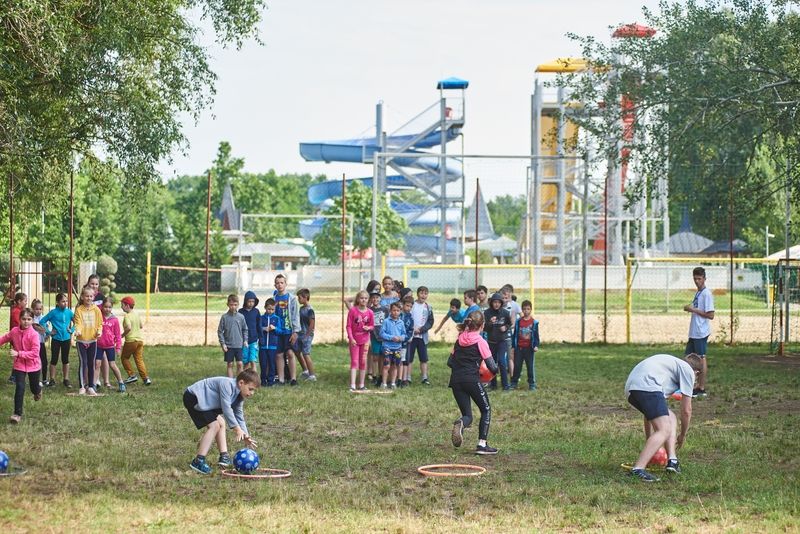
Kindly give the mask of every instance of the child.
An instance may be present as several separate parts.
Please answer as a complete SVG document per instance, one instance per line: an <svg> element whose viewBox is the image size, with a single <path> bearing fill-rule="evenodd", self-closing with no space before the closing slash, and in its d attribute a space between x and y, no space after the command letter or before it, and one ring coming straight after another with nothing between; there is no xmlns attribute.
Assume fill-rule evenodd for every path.
<svg viewBox="0 0 800 534"><path fill-rule="evenodd" d="M100 285L100 277L96 274L91 274L87 279L85 286L92 290L93 298L92 303L100 309L101 309L106 296L99 291ZM109 375L109 362L103 354L101 360L101 371L103 376L108 377ZM101 386L100 381L101 373L96 371L95 374L96 382L95 387L96 391Z"/></svg>
<svg viewBox="0 0 800 534"><path fill-rule="evenodd" d="M412 295L408 294L401 299L402 305L402 312L401 317L404 323L406 335L402 345L401 360L401 366L399 369L398 386L402 388L408 385L405 379L408 363L408 358L409 342L413 336L414 330L414 320L411 311L413 306L414 300Z"/></svg>
<svg viewBox="0 0 800 534"><path fill-rule="evenodd" d="M41 363L41 385L47 382L47 364L48 364L46 348L47 333L41 322L42 318L43 306L41 300L35 298L30 305L33 313L33 324L32 326L39 336L40 341L39 352Z"/></svg>
<svg viewBox="0 0 800 534"><path fill-rule="evenodd" d="M32 327L33 321L33 312L25 307L17 316L20 324L14 327L6 334L0 337L0 345L11 342L12 347L10 354L13 359L13 375L15 380L14 411L9 421L16 424L20 422L23 414L23 407L25 380L27 375L31 391L35 401L40 400L41 396L40 376L41 362L39 355L39 336Z"/></svg>
<svg viewBox="0 0 800 534"><path fill-rule="evenodd" d="M261 386L272 386L276 378L276 365L277 335L274 333L280 320L275 313L275 302L273 298L266 299L264 313L260 318L260 346L259 357L261 372Z"/></svg>
<svg viewBox="0 0 800 534"><path fill-rule="evenodd" d="M202 474L211 474L211 468L205 460L213 441L216 441L220 453L218 463L219 467L230 467L232 463L227 447L226 432L226 423L235 433L235 442L243 441L248 448L255 448L257 444L250 436L245 423L243 407L244 401L252 397L259 384L259 376L254 370L248 369L239 373L235 379L231 377L214 377L201 380L188 387L183 394L183 403L197 429L206 428L197 448L197 454L190 464L191 468Z"/></svg>
<svg viewBox="0 0 800 534"><path fill-rule="evenodd" d="M401 313L401 304L395 301L390 304L390 316L383 323L380 332L380 338L382 342L383 360L382 379L381 388L385 389L389 386L395 390L398 370L401 364L401 359L402 347L406 337L405 327L403 321L400 317ZM392 381L387 385L387 379Z"/></svg>
<svg viewBox="0 0 800 534"><path fill-rule="evenodd" d="M313 382L317 379L314 372L313 362L311 358L311 348L313 340L315 328L315 312L309 303L310 299L310 291L304 287L297 292L297 299L300 306L299 312L301 329L300 333L295 344L294 350L301 363L301 365L305 370L301 375L307 380Z"/></svg>
<svg viewBox="0 0 800 534"><path fill-rule="evenodd" d="M280 325L276 330L277 352L276 356L279 385L285 385L285 366L288 362L290 386L297 386L297 376L295 358L292 348L301 329L298 303L292 294L286 290L287 283L284 274L278 274L274 281L275 290L273 295L276 305L276 313L280 319Z"/></svg>
<svg viewBox="0 0 800 534"><path fill-rule="evenodd" d="M229 379L234 377L234 367L235 365L237 375L242 372L243 368L242 360L243 356L243 348L248 338L248 328L244 316L237 311L239 304L238 298L235 294L230 294L227 299L228 311L221 316L218 328L218 337L227 367L227 375Z"/></svg>
<svg viewBox="0 0 800 534"><path fill-rule="evenodd" d="M102 329L102 334L98 340L97 344L98 352L95 367L95 373L99 372L101 363L104 357L108 362L110 368L118 382L118 390L121 394L126 391L126 387L123 382L121 374L115 360L117 352L122 350L122 338L119 320L113 314L113 302L110 297L106 297L101 308L103 318ZM111 388L108 373L104 376L105 388Z"/></svg>
<svg viewBox="0 0 800 534"><path fill-rule="evenodd" d="M380 304L381 298L381 294L377 291L373 291L369 296L369 309L373 312L374 320L374 328L371 333L370 345L372 358L371 359L370 371L368 374L368 380L374 380L375 386L380 385L381 379L381 365L383 358L380 335L380 329L385 319L389 313L388 309Z"/></svg>
<svg viewBox="0 0 800 534"><path fill-rule="evenodd" d="M132 355L136 366L145 386L150 386L152 382L147 371L143 358L143 348L144 342L141 330L143 326L140 318L134 310L135 305L135 301L131 296L126 296L121 301L121 306L125 314L122 325L123 329L122 335L125 339L122 349L121 358L123 366L128 376L124 381L125 384L130 384L138 380L130 361Z"/></svg>
<svg viewBox="0 0 800 534"><path fill-rule="evenodd" d="M95 293L88 287L84 287L81 293L81 303L75 309L74 320L76 335L76 342L79 354L79 394L96 395L94 384L95 361L97 353L97 339L101 336L103 320L100 309L92 301Z"/></svg>
<svg viewBox="0 0 800 534"><path fill-rule="evenodd" d="M256 295L253 291L246 291L244 298L244 307L237 311L244 317L248 331L248 335L246 341L243 345L242 363L246 369L256 370L256 365L259 360L259 336L260 314L257 307L259 301Z"/></svg>
<svg viewBox="0 0 800 534"><path fill-rule="evenodd" d="M513 286L510 284L506 284L501 288L500 292L503 297L503 303L504 307L509 314L511 321L511 327L506 333L506 337L508 361L508 373L513 375L514 369L515 354L513 349L512 338L514 334L514 326L517 320L521 315L522 311L513 294Z"/></svg>
<svg viewBox="0 0 800 534"><path fill-rule="evenodd" d="M700 357L702 364L702 370L699 375L694 395L700 398L706 397L707 361L706 357L708 340L710 333L710 320L714 320L715 312L713 294L706 286L706 273L704 267L695 267L693 271L693 278L697 291L691 304L684 306L683 310L691 314L689 337L685 350L685 354L696 354Z"/></svg>
<svg viewBox="0 0 800 534"><path fill-rule="evenodd" d="M354 306L349 309L346 329L348 337L350 354L350 392L356 391L356 376L358 372L358 390L362 391L366 390L365 383L365 378L367 367L367 347L370 340L370 333L374 328L374 318L373 313L367 306L368 295L366 291L359 291L354 298Z"/></svg>
<svg viewBox="0 0 800 534"><path fill-rule="evenodd" d="M501 378L503 390L510 390L510 385L508 379L508 359L506 338L508 330L511 328L511 320L509 314L503 307L503 299L501 293L494 293L489 300L491 307L484 312L485 318L485 327L487 331L487 340L493 356L498 365L501 372ZM493 390L497 388L496 376L492 381L490 388Z"/></svg>
<svg viewBox="0 0 800 534"><path fill-rule="evenodd" d="M385 276L382 280L382 285L385 291L381 294L380 305L386 309L389 310L390 305L394 302L399 301L399 294L394 290L395 284L393 280L390 276Z"/></svg>
<svg viewBox="0 0 800 534"><path fill-rule="evenodd" d="M499 451L487 444L491 415L491 408L488 396L480 381L479 372L480 362L484 362L489 370L496 373L498 368L487 343L480 334L484 324L484 315L479 311L474 311L464 319L463 323L457 326L460 332L447 363L452 370L449 384L462 416L454 422L451 437L454 447L460 447L463 441L463 431L471 425L472 419L471 401L475 402L480 409L479 438L475 454L484 455L494 455Z"/></svg>
<svg viewBox="0 0 800 534"><path fill-rule="evenodd" d="M46 327L50 326L47 331L51 338L51 357L49 371L50 380L46 383L49 388L55 386L56 366L60 356L62 364L62 372L63 384L66 389L71 387L69 379L69 356L71 345L71 339L74 332L73 322L74 312L67 307L67 296L63 293L58 293L56 297L56 307L51 310L41 319L40 324Z"/></svg>
<svg viewBox="0 0 800 534"><path fill-rule="evenodd" d="M450 300L450 308L446 315L442 319L437 327L434 332L434 334L438 334L438 333L444 325L448 319L452 319L456 324L460 324L463 320L463 316L460 309L461 307L461 301L456 298Z"/></svg>
<svg viewBox="0 0 800 534"><path fill-rule="evenodd" d="M9 330L14 328L20 326L20 317L21 311L27 308L28 299L26 294L21 292L15 293L13 304L11 307L9 316L10 322ZM13 370L8 380L10 383L14 383L15 377Z"/></svg>
<svg viewBox="0 0 800 534"><path fill-rule="evenodd" d="M483 285L479 285L476 289L476 296L477 298L476 303L482 311L484 311L489 308L488 295L488 288Z"/></svg>
<svg viewBox="0 0 800 534"><path fill-rule="evenodd" d="M427 287L421 285L417 290L417 299L412 308L411 313L414 320L414 334L410 342L407 358L409 364L405 370L406 386L411 384L411 368L413 363L415 352L419 352L419 358L422 377L421 384L430 385L428 377L428 360L427 346L429 339L428 331L434 324L433 310L427 302L429 292Z"/></svg>
<svg viewBox="0 0 800 534"><path fill-rule="evenodd" d="M515 350L514 354L516 359L511 381L511 388L516 390L522 369L522 362L526 364L529 389L531 391L536 390L535 358L535 352L537 352L540 344L539 333L539 321L535 320L531 315L532 309L532 304L529 300L522 301L522 317L517 320L514 330L514 335L512 340Z"/></svg>

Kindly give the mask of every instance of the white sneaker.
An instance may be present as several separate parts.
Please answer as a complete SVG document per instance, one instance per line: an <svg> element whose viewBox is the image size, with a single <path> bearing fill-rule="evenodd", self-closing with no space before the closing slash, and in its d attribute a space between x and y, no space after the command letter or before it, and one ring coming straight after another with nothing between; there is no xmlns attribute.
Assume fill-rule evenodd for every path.
<svg viewBox="0 0 800 534"><path fill-rule="evenodd" d="M97 396L95 389L90 387L91 388L88 388L86 393L87 393L88 396Z"/></svg>
<svg viewBox="0 0 800 534"><path fill-rule="evenodd" d="M303 371L300 376L301 378L305 379L309 379L310 375L308 371Z"/></svg>
<svg viewBox="0 0 800 534"><path fill-rule="evenodd" d="M317 381L317 377L313 374L310 374L307 378L308 381L315 382Z"/></svg>
<svg viewBox="0 0 800 534"><path fill-rule="evenodd" d="M78 394L81 395L85 395L86 393L86 392L85 388L81 387L78 391Z"/></svg>

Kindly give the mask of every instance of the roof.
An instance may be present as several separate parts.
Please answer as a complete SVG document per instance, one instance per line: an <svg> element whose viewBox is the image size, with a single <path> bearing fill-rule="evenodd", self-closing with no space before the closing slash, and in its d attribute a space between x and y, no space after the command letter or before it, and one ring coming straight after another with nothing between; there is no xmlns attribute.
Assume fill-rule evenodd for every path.
<svg viewBox="0 0 800 534"><path fill-rule="evenodd" d="M450 77L445 79L438 81L437 84L437 89L441 90L454 89L465 89L469 86L469 82L465 80L455 77Z"/></svg>
<svg viewBox="0 0 800 534"><path fill-rule="evenodd" d="M731 248L731 243L728 239L714 242L708 247L701 252L704 254L712 254L729 253ZM733 252L737 255L748 251L748 244L740 239L733 239Z"/></svg>
<svg viewBox="0 0 800 534"><path fill-rule="evenodd" d="M636 38L651 37L656 34L656 29L636 23L631 23L629 24L625 24L620 26L613 32L612 37L617 38Z"/></svg>
<svg viewBox="0 0 800 534"><path fill-rule="evenodd" d="M791 259L800 259L800 244L793 246L789 248L789 255ZM782 259L786 258L786 249L779 251L774 253L768 256L768 259Z"/></svg>
<svg viewBox="0 0 800 534"><path fill-rule="evenodd" d="M279 243L243 243L241 246L241 255L238 242L231 251L231 257L237 257L240 255L244 257L251 257L255 254L268 254L272 256L303 258L310 258L310 253L306 248L300 245Z"/></svg>
<svg viewBox="0 0 800 534"><path fill-rule="evenodd" d="M476 218L477 216L478 229L477 227L478 240L491 239L496 237L493 227L488 207L479 188L472 204L469 209L466 217L464 230L466 239L474 241L476 230Z"/></svg>
<svg viewBox="0 0 800 534"><path fill-rule="evenodd" d="M669 254L700 254L714 243L712 240L690 231L683 231L670 236L669 241ZM664 246L663 240L656 245L656 249L663 250Z"/></svg>
<svg viewBox="0 0 800 534"><path fill-rule="evenodd" d="M217 212L217 216L221 222L223 230L239 230L240 218L240 212L235 207L231 186L227 182L223 190L219 211Z"/></svg>

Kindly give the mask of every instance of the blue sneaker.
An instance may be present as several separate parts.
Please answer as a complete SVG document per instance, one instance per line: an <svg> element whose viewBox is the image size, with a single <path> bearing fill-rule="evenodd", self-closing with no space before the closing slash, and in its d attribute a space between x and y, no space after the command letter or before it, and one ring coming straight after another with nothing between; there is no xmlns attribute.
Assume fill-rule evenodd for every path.
<svg viewBox="0 0 800 534"><path fill-rule="evenodd" d="M643 469L631 469L630 474L631 476L639 479L645 482L658 482L661 480Z"/></svg>
<svg viewBox="0 0 800 534"><path fill-rule="evenodd" d="M121 393L125 393L126 391L126 387L124 383L125 382L119 382L118 387L118 391Z"/></svg>
<svg viewBox="0 0 800 534"><path fill-rule="evenodd" d="M190 468L191 468L199 473L204 474L210 474L212 470L211 468L204 459L202 460L196 457L195 457L190 464Z"/></svg>

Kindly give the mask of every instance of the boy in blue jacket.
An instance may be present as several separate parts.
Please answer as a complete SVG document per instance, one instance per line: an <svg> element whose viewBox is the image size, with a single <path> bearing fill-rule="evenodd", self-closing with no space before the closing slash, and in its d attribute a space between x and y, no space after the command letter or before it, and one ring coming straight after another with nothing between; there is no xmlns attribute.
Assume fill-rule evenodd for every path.
<svg viewBox="0 0 800 534"><path fill-rule="evenodd" d="M511 381L511 388L516 389L521 373L523 361L526 365L529 390L534 391L537 387L535 369L535 354L539 349L540 342L539 333L539 321L534 319L531 315L532 309L532 303L526 299L522 304L522 317L517 319L512 340L515 362L513 375Z"/></svg>
<svg viewBox="0 0 800 534"><path fill-rule="evenodd" d="M278 345L276 332L280 327L280 319L275 313L275 303L274 299L270 298L265 301L264 314L261 315L259 333L260 338L259 342L260 348L259 353L259 357L261 372L261 386L272 386L276 379L276 357Z"/></svg>
<svg viewBox="0 0 800 534"><path fill-rule="evenodd" d="M256 442L250 436L244 419L243 404L245 400L251 397L259 386L259 376L253 369L245 369L236 378L222 377L214 377L201 380L188 387L183 393L183 403L196 427L206 429L198 445L197 454L190 464L191 468L202 474L210 474L212 470L205 459L213 442L216 441L220 453L218 463L219 467L230 467L232 463L228 451L226 437L226 426L234 430L236 442L243 441L248 448L256 448Z"/></svg>
<svg viewBox="0 0 800 534"><path fill-rule="evenodd" d="M390 304L390 315L382 324L380 332L380 338L382 342L383 359L382 378L381 389L387 389L387 377L391 380L390 385L391 389L396 389L396 381L399 368L401 364L402 346L406 339L406 332L404 322L401 318L401 304L396 301Z"/></svg>
<svg viewBox="0 0 800 534"><path fill-rule="evenodd" d="M243 347L242 361L245 369L249 369L256 370L256 365L259 361L259 336L260 314L258 308L259 299L253 291L246 291L244 298L244 307L239 309L239 313L243 315L248 329L248 337Z"/></svg>

